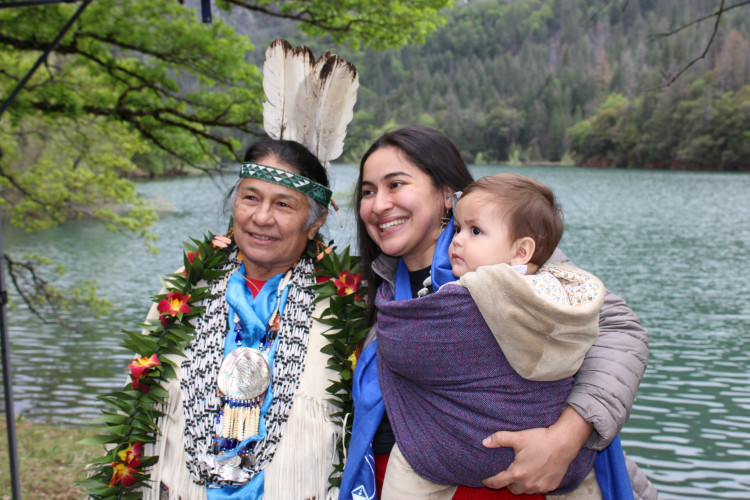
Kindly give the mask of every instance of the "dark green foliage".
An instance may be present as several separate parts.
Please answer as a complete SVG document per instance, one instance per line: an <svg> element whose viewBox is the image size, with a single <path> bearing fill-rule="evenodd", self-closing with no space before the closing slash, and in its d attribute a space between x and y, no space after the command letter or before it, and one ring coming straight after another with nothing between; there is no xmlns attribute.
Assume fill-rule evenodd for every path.
<svg viewBox="0 0 750 500"><path fill-rule="evenodd" d="M696 124L676 115L662 116L668 110L677 111L677 103L666 103L664 95L684 91L665 87L665 76L676 73L703 50L711 34L712 21L663 39L651 40L650 35L667 32L711 12L716 4L700 0L581 2L570 0L520 0L511 2L475 1L446 12L447 24L422 45L383 52L345 53L360 69L362 88L353 127L357 134L348 141L345 159L357 164L364 150L384 129L409 124L422 124L439 128L455 141L466 157L485 161L560 160L576 139L571 127L585 119L593 119L610 93L622 94L631 103L642 100L646 109L635 106L627 112L647 114L641 121L623 123L624 130L614 124L598 123L594 145L579 145L575 151L578 158L606 157L616 146L603 130L613 126L630 148L638 146L639 158L664 162L701 157L703 166L726 168L738 160L710 156L716 153L716 142L739 142L739 135L703 140L687 149L680 145L694 142L688 138ZM750 83L747 61L750 50L746 41L750 26L749 9L737 9L723 17L717 36L705 59L693 66L673 87L684 90L697 76L711 77L714 84L704 92L735 91ZM640 137L638 131L647 119L654 137ZM659 105L659 113L649 111L648 104Z"/></svg>
<svg viewBox="0 0 750 500"><path fill-rule="evenodd" d="M368 316L368 309L361 298L366 296L366 287L359 272L359 257L351 256L348 246L341 254L329 250L313 256L318 260L317 277L327 280L315 285L318 296L316 300L328 300L328 306L316 321L331 327L322 335L330 342L320 350L329 356L328 368L341 375L341 381L332 381L327 390L331 396L328 401L340 409L331 416L346 424L343 438L337 445L340 461L334 465L334 469L329 480L332 486L339 486L344 465L343 458L349 445L353 417L352 376L358 355L358 350L369 329Z"/></svg>
<svg viewBox="0 0 750 500"><path fill-rule="evenodd" d="M597 165L628 167L671 168L683 169L750 170L750 85L745 85L737 91L718 92L712 84L703 79L699 79L680 89L674 88L658 95L638 98L631 102L617 93L610 96L597 115L574 126L571 130L571 150L579 160Z"/></svg>

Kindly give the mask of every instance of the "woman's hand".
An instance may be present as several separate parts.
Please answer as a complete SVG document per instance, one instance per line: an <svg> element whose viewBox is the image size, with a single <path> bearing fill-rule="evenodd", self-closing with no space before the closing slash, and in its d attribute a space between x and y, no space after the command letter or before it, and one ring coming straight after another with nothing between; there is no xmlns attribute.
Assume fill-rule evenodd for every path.
<svg viewBox="0 0 750 500"><path fill-rule="evenodd" d="M484 485L490 488L500 489L507 486L512 494L522 494L545 493L556 489L567 471L569 465L586 442L593 430L593 425L587 422L572 408L567 406L557 422L548 428L539 428L513 432L501 431L486 438L483 443L487 448L512 447L515 452L515 460L506 470L493 477L483 480Z"/></svg>

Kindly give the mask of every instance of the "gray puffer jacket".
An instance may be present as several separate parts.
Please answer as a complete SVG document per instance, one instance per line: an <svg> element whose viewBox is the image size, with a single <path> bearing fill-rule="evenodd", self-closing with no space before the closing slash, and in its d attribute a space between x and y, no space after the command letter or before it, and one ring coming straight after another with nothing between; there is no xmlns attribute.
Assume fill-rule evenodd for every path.
<svg viewBox="0 0 750 500"><path fill-rule="evenodd" d="M586 355L582 365L575 377L575 382L567 401L586 421L594 425L594 430L585 447L600 450L608 446L629 418L636 392L645 371L648 360L648 335L635 314L619 296L607 290L599 319L599 337ZM628 467L636 500L651 500L659 498L657 491L637 465L628 458ZM397 260L382 254L371 264L374 271L393 287ZM563 252L557 249L548 262L570 262ZM370 332L374 338L375 327Z"/></svg>
<svg viewBox="0 0 750 500"><path fill-rule="evenodd" d="M623 299L608 290L599 317L599 337L586 355L583 364L575 377L575 383L567 402L588 422L592 423L595 429L585 447L601 450L611 443L629 417L637 390L646 368L648 360L648 337L639 320ZM561 250L557 249L550 259L550 262L570 262Z"/></svg>

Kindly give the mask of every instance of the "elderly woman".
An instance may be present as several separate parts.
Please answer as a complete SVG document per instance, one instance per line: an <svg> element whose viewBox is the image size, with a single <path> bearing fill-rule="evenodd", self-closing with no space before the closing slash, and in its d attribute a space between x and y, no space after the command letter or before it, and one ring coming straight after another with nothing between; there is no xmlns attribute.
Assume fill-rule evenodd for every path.
<svg viewBox="0 0 750 500"><path fill-rule="evenodd" d="M336 457L335 444L340 430L329 417L336 409L326 401L328 381L339 375L327 369L326 355L322 354L324 326L313 320L326 306L324 301L314 304L314 263L305 251L325 221L331 193L325 168L313 155L297 142L267 139L249 148L237 184L232 191L233 224L229 263L233 271L207 284L213 296L202 305L206 310L196 325L197 336L186 349L176 377L169 386L170 400L160 423L161 435L146 455L159 455L159 460L149 473L155 487L143 491L146 498L194 499L210 498L322 499L328 497L328 480ZM153 307L150 318L159 315Z"/></svg>

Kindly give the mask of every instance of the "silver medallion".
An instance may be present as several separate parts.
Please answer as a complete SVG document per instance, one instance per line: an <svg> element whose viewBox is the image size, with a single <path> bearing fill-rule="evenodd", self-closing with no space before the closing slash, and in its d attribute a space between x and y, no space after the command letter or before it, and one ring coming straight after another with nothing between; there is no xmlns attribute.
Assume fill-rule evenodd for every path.
<svg viewBox="0 0 750 500"><path fill-rule="evenodd" d="M216 458L216 462L220 465L231 467L239 467L242 462L242 458L238 454L228 458L224 455L223 455Z"/></svg>
<svg viewBox="0 0 750 500"><path fill-rule="evenodd" d="M270 368L265 356L257 350L245 347L238 347L229 354L224 360L219 371L217 383L219 389L225 398L233 399L248 400L258 397L264 394L270 383Z"/></svg>

